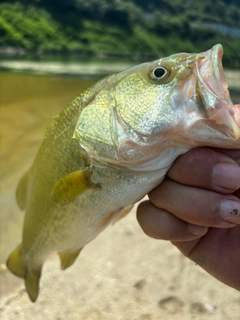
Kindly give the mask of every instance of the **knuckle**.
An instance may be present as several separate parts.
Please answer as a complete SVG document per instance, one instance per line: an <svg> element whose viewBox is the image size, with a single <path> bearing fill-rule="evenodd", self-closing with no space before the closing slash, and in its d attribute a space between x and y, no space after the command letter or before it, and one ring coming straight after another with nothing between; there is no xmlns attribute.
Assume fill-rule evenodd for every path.
<svg viewBox="0 0 240 320"><path fill-rule="evenodd" d="M152 203L156 206L160 208L164 208L170 204L171 204L173 195L171 184L174 182L170 182L169 179L166 179L161 185L154 189L149 193L149 198Z"/></svg>

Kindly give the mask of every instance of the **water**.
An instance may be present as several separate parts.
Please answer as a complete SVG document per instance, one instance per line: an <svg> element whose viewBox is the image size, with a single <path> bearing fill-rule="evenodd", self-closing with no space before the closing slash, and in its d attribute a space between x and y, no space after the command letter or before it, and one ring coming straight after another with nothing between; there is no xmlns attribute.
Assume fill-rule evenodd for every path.
<svg viewBox="0 0 240 320"><path fill-rule="evenodd" d="M17 73L21 73L41 75L55 75L76 77L80 77L86 79L94 79L108 75L125 69L144 61L135 61L127 59L107 58L102 58L90 57L80 58L76 55L66 56L58 55L54 56L46 55L33 56L29 55L25 55L11 56L0 54L0 71L8 71Z"/></svg>
<svg viewBox="0 0 240 320"><path fill-rule="evenodd" d="M0 179L2 181L17 171L21 171L20 167L23 167L25 162L29 163L33 156L36 152L43 137L47 125L51 122L51 118L62 110L73 98L76 95L95 82L91 80L74 79L61 77L53 77L39 76L5 73L0 73L0 90L1 94L0 99L1 135Z"/></svg>

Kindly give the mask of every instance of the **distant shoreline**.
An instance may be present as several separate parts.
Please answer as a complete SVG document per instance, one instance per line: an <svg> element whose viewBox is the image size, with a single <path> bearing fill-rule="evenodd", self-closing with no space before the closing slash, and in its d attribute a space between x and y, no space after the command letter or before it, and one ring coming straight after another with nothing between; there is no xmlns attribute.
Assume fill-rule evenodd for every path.
<svg viewBox="0 0 240 320"><path fill-rule="evenodd" d="M0 71L6 71L28 73L32 74L53 75L60 75L67 76L65 75L84 77L84 76L96 78L121 71L135 65L137 63L115 62L78 62L41 62L10 60L2 60L0 63Z"/></svg>
<svg viewBox="0 0 240 320"><path fill-rule="evenodd" d="M72 56L77 56L82 58L86 57L107 58L119 58L121 59L128 58L132 60L153 59L157 59L156 55L150 54L146 54L132 53L130 54L118 53L100 52L88 50L74 50L70 51L66 50L39 50L41 49L31 50L25 49L21 47L0 46L0 55L5 55L10 57L13 56L20 56L33 55L37 57L37 56L46 55L67 56L71 55Z"/></svg>
<svg viewBox="0 0 240 320"><path fill-rule="evenodd" d="M81 58L84 60L84 58L80 57L79 61L72 62L64 61L26 61L19 59L20 60L15 59L11 60L12 59L4 59L0 60L0 71L2 72L7 71L21 73L25 73L41 75L71 76L76 77L98 78L101 77L118 72L135 65L140 62L128 60L130 61L123 61L119 60L113 61L109 61L102 59L98 61L81 61ZM239 90L240 86L240 70L233 70L224 68L224 71L229 87L235 89Z"/></svg>

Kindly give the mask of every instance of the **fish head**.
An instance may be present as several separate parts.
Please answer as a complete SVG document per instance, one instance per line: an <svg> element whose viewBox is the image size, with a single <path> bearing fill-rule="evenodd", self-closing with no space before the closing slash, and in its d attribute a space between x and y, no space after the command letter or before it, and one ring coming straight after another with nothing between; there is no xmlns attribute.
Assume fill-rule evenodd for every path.
<svg viewBox="0 0 240 320"><path fill-rule="evenodd" d="M240 148L239 138L240 134L240 128L236 121L236 114L239 114L240 105L233 106L229 95L221 61L223 53L222 45L217 44L210 50L199 54L185 53L179 53L152 62L144 63L109 77L96 85L96 92L93 100L82 112L76 127L75 134L83 148L89 153L96 158L117 164L137 167L159 157L168 150L174 150L178 149L180 154L193 147L202 146L210 146L232 148L236 147Z"/></svg>

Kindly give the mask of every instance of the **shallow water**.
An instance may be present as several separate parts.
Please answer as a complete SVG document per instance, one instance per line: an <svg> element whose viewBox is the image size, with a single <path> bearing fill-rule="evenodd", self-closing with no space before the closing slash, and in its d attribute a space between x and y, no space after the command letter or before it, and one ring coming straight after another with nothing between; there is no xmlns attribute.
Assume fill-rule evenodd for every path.
<svg viewBox="0 0 240 320"><path fill-rule="evenodd" d="M1 181L7 179L21 168L33 158L43 137L47 125L51 122L51 118L62 110L72 99L76 95L92 84L95 81L57 77L35 76L29 75L6 73L0 73L0 88L1 96L0 96L1 138L0 177Z"/></svg>

